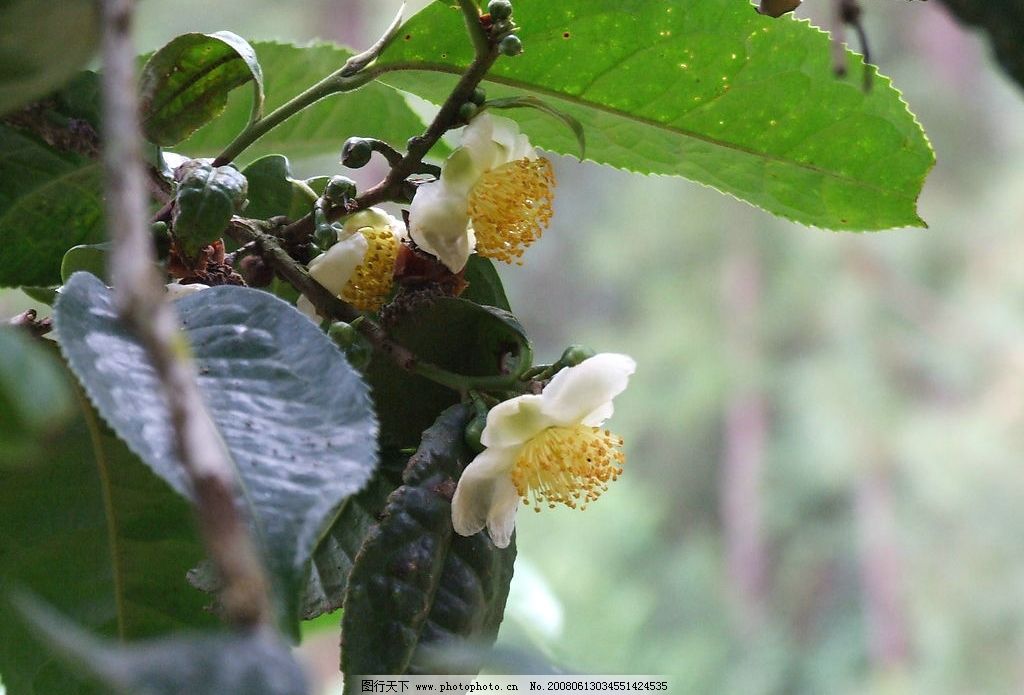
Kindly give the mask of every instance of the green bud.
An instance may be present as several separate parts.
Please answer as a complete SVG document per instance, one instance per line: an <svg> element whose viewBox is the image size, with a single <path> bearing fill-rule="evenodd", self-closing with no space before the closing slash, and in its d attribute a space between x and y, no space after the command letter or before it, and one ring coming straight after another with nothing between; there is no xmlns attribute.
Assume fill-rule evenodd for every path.
<svg viewBox="0 0 1024 695"><path fill-rule="evenodd" d="M373 151L372 143L368 139L357 137L351 137L343 145L341 156L341 163L348 168L360 168L366 165L370 161Z"/></svg>
<svg viewBox="0 0 1024 695"><path fill-rule="evenodd" d="M568 367L577 365L596 354L594 350L588 347L581 345L571 345L565 349L558 363Z"/></svg>
<svg viewBox="0 0 1024 695"><path fill-rule="evenodd" d="M512 3L507 0L491 0L488 5L488 12L494 21L505 19L511 16L513 10Z"/></svg>
<svg viewBox="0 0 1024 695"><path fill-rule="evenodd" d="M474 89L469 101L478 106L482 105L486 100L486 93L482 88L478 87Z"/></svg>
<svg viewBox="0 0 1024 695"><path fill-rule="evenodd" d="M478 110L477 105L471 102L465 102L460 108L458 115L460 120L467 123L477 114Z"/></svg>
<svg viewBox="0 0 1024 695"><path fill-rule="evenodd" d="M512 57L520 55L523 51L523 46L521 41L515 34L511 34L502 39L499 45L499 50L502 55Z"/></svg>
<svg viewBox="0 0 1024 695"><path fill-rule="evenodd" d="M353 344L357 339L359 334L355 327L348 323L339 321L331 324L328 331L329 336L338 346L344 350Z"/></svg>
<svg viewBox="0 0 1024 695"><path fill-rule="evenodd" d="M481 413L474 418L466 427L464 434L464 440L467 446L475 453L481 453L485 448L481 442L482 433L486 425L486 413Z"/></svg>
<svg viewBox="0 0 1024 695"><path fill-rule="evenodd" d="M346 176L336 175L331 177L324 191L323 198L333 206L344 206L347 201L355 197L357 191L355 182Z"/></svg>
<svg viewBox="0 0 1024 695"><path fill-rule="evenodd" d="M325 251L335 244L338 240L338 228L333 225L322 225L317 227L314 236L315 241L318 247Z"/></svg>

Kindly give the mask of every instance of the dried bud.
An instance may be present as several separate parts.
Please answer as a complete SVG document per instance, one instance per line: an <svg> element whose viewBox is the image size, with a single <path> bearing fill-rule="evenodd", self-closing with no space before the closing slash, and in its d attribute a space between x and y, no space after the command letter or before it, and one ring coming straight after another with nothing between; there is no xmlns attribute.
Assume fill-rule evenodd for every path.
<svg viewBox="0 0 1024 695"><path fill-rule="evenodd" d="M269 286L272 282L274 278L274 271L259 255L247 255L239 262L238 271L248 286L260 288Z"/></svg>

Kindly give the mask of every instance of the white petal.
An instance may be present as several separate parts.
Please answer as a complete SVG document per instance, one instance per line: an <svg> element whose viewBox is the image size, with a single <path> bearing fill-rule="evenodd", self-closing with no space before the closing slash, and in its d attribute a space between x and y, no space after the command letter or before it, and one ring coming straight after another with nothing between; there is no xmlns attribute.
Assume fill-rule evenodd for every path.
<svg viewBox="0 0 1024 695"><path fill-rule="evenodd" d="M614 412L613 402L609 401L600 406L592 412L582 418L581 424L592 427L599 427L603 425L605 421L611 418Z"/></svg>
<svg viewBox="0 0 1024 695"><path fill-rule="evenodd" d="M468 147L458 147L444 162L440 179L436 183L446 189L450 195L456 195L468 197L470 191L487 167L480 163L488 164L493 158L492 153L476 157Z"/></svg>
<svg viewBox="0 0 1024 695"><path fill-rule="evenodd" d="M527 158L532 149L525 135L521 134L518 124L510 119L499 117L493 117L493 140L500 148L500 153L493 165L495 167L520 159Z"/></svg>
<svg viewBox="0 0 1024 695"><path fill-rule="evenodd" d="M197 283L181 284L177 282L166 284L167 298L172 301L196 292L209 288L207 284Z"/></svg>
<svg viewBox="0 0 1024 695"><path fill-rule="evenodd" d="M611 353L600 353L573 367L564 369L554 376L542 394L543 401L542 408L545 414L560 425L567 426L591 420L594 415L600 416L607 412L607 404L627 387L629 376L635 372L636 365L634 360L626 355Z"/></svg>
<svg viewBox="0 0 1024 695"><path fill-rule="evenodd" d="M468 204L465 198L454 194L439 182L432 182L419 187L410 207L410 236L422 249L434 255L453 272L458 272L463 268L472 249L468 226L469 220L466 212Z"/></svg>
<svg viewBox="0 0 1024 695"><path fill-rule="evenodd" d="M301 295L298 299L296 305L297 309L319 325L323 319L317 312L313 304L305 295Z"/></svg>
<svg viewBox="0 0 1024 695"><path fill-rule="evenodd" d="M472 535L483 529L489 517L497 481L507 478L508 471L515 462L515 450L493 448L487 449L476 457L464 470L457 485L452 502L452 520L455 531L464 536Z"/></svg>
<svg viewBox="0 0 1024 695"><path fill-rule="evenodd" d="M509 477L502 477L495 482L492 494L492 499L487 519L487 527L490 538L497 548L506 548L509 544L515 525L515 517L519 502L519 495L517 490Z"/></svg>
<svg viewBox="0 0 1024 695"><path fill-rule="evenodd" d="M333 294L338 295L346 285L357 267L364 260L368 247L368 243L362 234L353 234L332 245L329 249L312 260L308 267L310 275Z"/></svg>
<svg viewBox="0 0 1024 695"><path fill-rule="evenodd" d="M487 417L486 425L481 435L481 443L487 447L510 447L522 445L548 427L556 424L542 412L543 396L537 395L523 395L502 402L490 410Z"/></svg>
<svg viewBox="0 0 1024 695"><path fill-rule="evenodd" d="M496 152L494 134L494 124L496 119L487 112L474 118L467 127L463 130L461 142L462 146L471 157L474 164L480 172L487 171L496 166L495 160Z"/></svg>

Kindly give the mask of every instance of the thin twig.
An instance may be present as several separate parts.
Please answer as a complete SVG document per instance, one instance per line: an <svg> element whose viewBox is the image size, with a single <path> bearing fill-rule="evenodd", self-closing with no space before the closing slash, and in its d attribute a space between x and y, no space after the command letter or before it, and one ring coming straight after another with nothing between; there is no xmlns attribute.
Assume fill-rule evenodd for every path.
<svg viewBox="0 0 1024 695"><path fill-rule="evenodd" d="M403 199L403 188L407 178L421 170L423 158L447 131L460 125L459 112L463 104L467 102L499 55L497 46L488 43L487 51L477 55L422 136L411 138L406 154L390 171L385 179L357 196L345 207L336 207L326 212L328 219L334 221L347 214L359 211L386 201ZM285 228L280 236L291 242L305 239L314 232L313 214L308 214Z"/></svg>
<svg viewBox="0 0 1024 695"><path fill-rule="evenodd" d="M272 617L268 581L254 543L234 503L235 472L224 445L198 391L194 364L188 359L176 314L165 296L154 267L155 256L146 222L145 183L135 77L135 53L130 34L133 0L102 0L103 26L103 83L104 169L106 177L107 219L114 244L110 268L120 314L144 345L167 400L176 448L193 487L200 530L208 552L225 582L223 597L226 619L237 628L269 624Z"/></svg>
<svg viewBox="0 0 1024 695"><path fill-rule="evenodd" d="M51 318L38 319L38 315L36 309L28 309L8 320L7 325L26 330L36 337L40 337L48 333L52 330L52 322Z"/></svg>

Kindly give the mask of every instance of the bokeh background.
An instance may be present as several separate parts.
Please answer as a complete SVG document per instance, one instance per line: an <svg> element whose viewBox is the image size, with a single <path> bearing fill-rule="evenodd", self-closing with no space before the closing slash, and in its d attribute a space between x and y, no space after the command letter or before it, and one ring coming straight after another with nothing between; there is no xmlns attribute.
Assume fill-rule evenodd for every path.
<svg viewBox="0 0 1024 695"><path fill-rule="evenodd" d="M632 354L640 367L610 426L627 440L627 475L587 511L521 512L516 576L499 644L530 651L581 673L671 674L674 693L1024 693L1024 93L996 69L983 38L960 28L937 3L870 0L865 19L876 60L902 91L937 150L938 162L925 187L920 209L931 228L857 235L811 230L779 220L717 192L679 179L639 177L566 158L554 158L560 182L554 222L520 268L501 268L513 305L544 358L554 359L569 342ZM396 0L150 0L141 4L140 47L153 49L182 31L229 29L249 38L330 39L362 47L374 38L401 4ZM303 655L325 675L336 669L336 615L310 628ZM316 162L295 162L303 173L343 173L332 152ZM797 14L827 27L825 0L810 0ZM6 315L33 303L9 291L0 300Z"/></svg>

